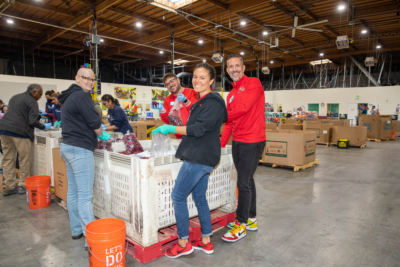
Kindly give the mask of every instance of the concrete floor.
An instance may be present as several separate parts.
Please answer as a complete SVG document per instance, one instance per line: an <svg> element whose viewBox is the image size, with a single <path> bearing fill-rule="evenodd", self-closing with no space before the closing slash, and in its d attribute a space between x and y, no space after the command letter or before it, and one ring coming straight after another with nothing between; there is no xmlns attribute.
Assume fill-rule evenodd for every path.
<svg viewBox="0 0 400 267"><path fill-rule="evenodd" d="M249 232L247 237L237 243L229 244L220 240L225 230L215 233L212 239L216 252L211 256L198 251L188 256L172 260L164 257L146 265L147 267L172 265L177 266L304 266L308 267L337 266L400 266L400 176L399 171L400 141L394 142L368 143L365 149L340 150L335 147L318 147L317 156L321 166L297 172L291 170L259 166L256 173L258 200L258 232ZM83 249L84 240L71 240L67 212L55 204L43 210L28 210L25 196L15 195L7 197L0 196L0 266L34 267L39 266L57 267L66 266L88 266L87 252ZM139 262L128 256L126 262L126 266L140 266Z"/></svg>

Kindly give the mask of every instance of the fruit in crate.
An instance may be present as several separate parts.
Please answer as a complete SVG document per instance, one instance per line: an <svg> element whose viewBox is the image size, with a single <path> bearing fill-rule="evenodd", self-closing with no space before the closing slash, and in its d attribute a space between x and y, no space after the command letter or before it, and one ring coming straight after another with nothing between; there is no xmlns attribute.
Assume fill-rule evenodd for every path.
<svg viewBox="0 0 400 267"><path fill-rule="evenodd" d="M182 119L176 116L172 115L170 115L169 117L168 115L169 124L172 125L180 126L184 126Z"/></svg>
<svg viewBox="0 0 400 267"><path fill-rule="evenodd" d="M140 153L144 151L142 147L134 133L129 133L123 136L123 142L125 143L126 149L126 153L127 155ZM123 154L125 154L124 152Z"/></svg>

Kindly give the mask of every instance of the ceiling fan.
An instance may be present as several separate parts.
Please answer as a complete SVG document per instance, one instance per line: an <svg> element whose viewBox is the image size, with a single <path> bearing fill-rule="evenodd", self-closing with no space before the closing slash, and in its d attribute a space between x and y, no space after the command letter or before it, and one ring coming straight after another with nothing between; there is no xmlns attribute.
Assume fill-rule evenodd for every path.
<svg viewBox="0 0 400 267"><path fill-rule="evenodd" d="M316 22L306 24L302 25L298 25L298 16L294 16L294 20L293 27L288 26L270 25L263 25L265 26L278 27L287 28L277 31L272 32L275 33L281 32L292 29L292 38L296 37L295 36L296 30L301 30L319 32L323 32L323 30L307 28L304 27L306 27L315 25L329 22L329 20L316 21Z"/></svg>

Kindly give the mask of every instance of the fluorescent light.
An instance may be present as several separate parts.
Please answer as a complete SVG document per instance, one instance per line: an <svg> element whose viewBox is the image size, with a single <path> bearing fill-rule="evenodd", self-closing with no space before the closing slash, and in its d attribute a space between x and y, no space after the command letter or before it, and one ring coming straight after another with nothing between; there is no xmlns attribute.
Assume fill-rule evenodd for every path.
<svg viewBox="0 0 400 267"><path fill-rule="evenodd" d="M244 52L240 52L240 55L244 55Z"/></svg>
<svg viewBox="0 0 400 267"><path fill-rule="evenodd" d="M243 20L239 23L243 26L246 25L246 21Z"/></svg>
<svg viewBox="0 0 400 267"><path fill-rule="evenodd" d="M361 32L362 34L366 34L367 32L367 30L362 30Z"/></svg>
<svg viewBox="0 0 400 267"><path fill-rule="evenodd" d="M163 51L159 51L160 55L161 54L165 53Z"/></svg>
<svg viewBox="0 0 400 267"><path fill-rule="evenodd" d="M6 20L8 24L13 24L14 23L12 19L8 19Z"/></svg>
<svg viewBox="0 0 400 267"><path fill-rule="evenodd" d="M381 45L377 45L376 48L379 49L381 48Z"/></svg>
<svg viewBox="0 0 400 267"><path fill-rule="evenodd" d="M338 10L344 10L345 9L345 5L340 5L338 8Z"/></svg>
<svg viewBox="0 0 400 267"><path fill-rule="evenodd" d="M100 42L104 42L104 39L100 39Z"/></svg>
<svg viewBox="0 0 400 267"><path fill-rule="evenodd" d="M263 35L268 35L268 32L267 31L263 31Z"/></svg>
<svg viewBox="0 0 400 267"><path fill-rule="evenodd" d="M273 64L275 62L271 60L270 63L271 64Z"/></svg>
<svg viewBox="0 0 400 267"><path fill-rule="evenodd" d="M141 22L137 22L136 25L138 27L142 27L142 23Z"/></svg>
<svg viewBox="0 0 400 267"><path fill-rule="evenodd" d="M199 42L198 40L199 44L203 44L203 40L199 40Z"/></svg>
<svg viewBox="0 0 400 267"><path fill-rule="evenodd" d="M321 53L318 55L323 56L324 56L324 53Z"/></svg>

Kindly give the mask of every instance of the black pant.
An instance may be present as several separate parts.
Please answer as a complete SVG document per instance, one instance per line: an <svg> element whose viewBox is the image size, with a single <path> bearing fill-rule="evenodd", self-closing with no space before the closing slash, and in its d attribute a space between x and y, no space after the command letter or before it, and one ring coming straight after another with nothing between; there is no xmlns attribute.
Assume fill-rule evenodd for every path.
<svg viewBox="0 0 400 267"><path fill-rule="evenodd" d="M253 176L255 172L266 143L265 141L256 143L246 143L234 141L232 143L232 155L235 166L237 170L238 176L237 187L238 185L238 206L236 212L237 220L241 223L247 223L248 218L256 217L256 189Z"/></svg>

